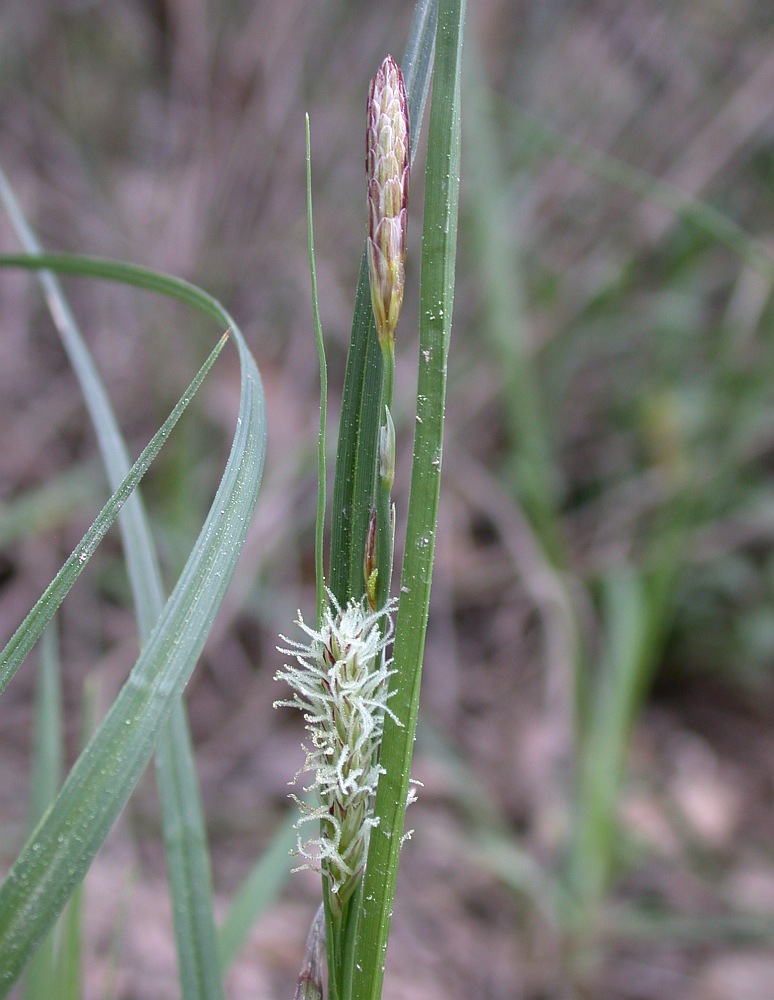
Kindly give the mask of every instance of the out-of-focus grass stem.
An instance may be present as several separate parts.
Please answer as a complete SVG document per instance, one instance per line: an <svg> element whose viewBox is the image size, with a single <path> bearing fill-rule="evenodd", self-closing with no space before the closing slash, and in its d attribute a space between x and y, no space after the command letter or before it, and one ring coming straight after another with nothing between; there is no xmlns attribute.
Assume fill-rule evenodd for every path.
<svg viewBox="0 0 774 1000"><path fill-rule="evenodd" d="M320 317L315 260L312 197L310 121L308 113L305 118L307 207L308 245L314 328L319 361L320 377L320 416L318 436L318 485L315 542L315 566L317 625L320 626L323 612L327 600L325 588L324 545L324 533L326 502L326 433L327 411L327 368L323 334Z"/></svg>
<svg viewBox="0 0 774 1000"><path fill-rule="evenodd" d="M58 793L62 778L62 705L60 672L57 648L58 633L55 617L48 625L41 638L40 654L35 709L34 746L30 792L29 827L34 829ZM41 997L53 995L56 985L56 927L48 933L28 964L24 974L22 995L25 1000L37 1000Z"/></svg>
<svg viewBox="0 0 774 1000"><path fill-rule="evenodd" d="M482 64L477 54L475 40L466 47L466 97L470 109L465 134L469 205L474 248L482 290L482 306L485 318L484 327L490 339L502 380L502 399L515 457L510 479L547 554L554 565L561 566L565 561L559 521L557 516L559 475L553 452L539 376L528 340L525 305L522 300L519 253L519 236L509 228L507 220L516 216L515 210L504 213L503 204L509 205L508 182L504 174L495 131L492 106Z"/></svg>

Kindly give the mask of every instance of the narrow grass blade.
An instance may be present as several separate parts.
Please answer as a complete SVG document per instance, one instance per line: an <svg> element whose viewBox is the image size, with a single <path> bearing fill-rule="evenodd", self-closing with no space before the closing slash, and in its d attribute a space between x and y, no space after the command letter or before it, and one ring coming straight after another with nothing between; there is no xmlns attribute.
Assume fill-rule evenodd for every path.
<svg viewBox="0 0 774 1000"><path fill-rule="evenodd" d="M80 881L148 761L160 729L189 678L234 569L258 490L265 439L265 432L257 371L247 354L244 361L241 416L224 476L198 541L163 612L128 679L101 726L71 772L52 809L32 835L0 889L0 995L6 995L26 958L52 923L75 885Z"/></svg>
<svg viewBox="0 0 774 1000"><path fill-rule="evenodd" d="M342 606L351 597L360 598L363 592L362 563L369 516L373 497L382 359L375 332L368 277L367 257L364 247L359 273L341 412L332 505L330 587ZM438 0L421 0L417 5L402 66L406 86L412 133L411 158L415 156L432 67Z"/></svg>
<svg viewBox="0 0 774 1000"><path fill-rule="evenodd" d="M100 1000L114 1000L120 995L121 967L121 960L124 944L128 934L130 919L131 896L138 878L135 869L125 872L115 891L118 898L113 925L110 930L110 934L106 949L105 966L98 994Z"/></svg>
<svg viewBox="0 0 774 1000"><path fill-rule="evenodd" d="M30 826L34 827L40 820L60 789L63 771L63 751L61 685L58 651L58 631L55 618L48 625L41 644L35 716L35 730L31 784Z"/></svg>
<svg viewBox="0 0 774 1000"><path fill-rule="evenodd" d="M22 852L0 890L0 995L6 995L26 958L54 920L68 896L83 875L147 763L159 733L191 673L235 566L257 496L265 448L265 408L258 370L236 324L215 299L186 282L126 264L72 256L19 258L16 265L53 269L121 281L153 290L192 304L232 329L242 367L240 410L233 444L219 489L194 549L128 680L97 733L76 764L54 806ZM211 951L216 952L213 927Z"/></svg>
<svg viewBox="0 0 774 1000"><path fill-rule="evenodd" d="M324 533L326 506L326 435L327 413L327 368L323 333L320 318L315 260L312 195L310 121L307 113L305 120L308 247L314 325L320 372L320 418L318 436L318 488L315 535L315 563L317 624L319 628L327 599L325 591Z"/></svg>
<svg viewBox="0 0 774 1000"><path fill-rule="evenodd" d="M36 699L34 741L30 797L30 826L35 827L58 792L62 777L62 716L60 675L57 651L57 631L54 619L45 631L41 645ZM24 976L22 994L24 1000L32 1000L55 995L58 987L55 959L55 930L51 929L28 964Z"/></svg>
<svg viewBox="0 0 774 1000"><path fill-rule="evenodd" d="M412 132L411 161L415 157L418 139L424 117L424 111L430 87L434 58L438 13L438 0L419 0L415 8L401 67L406 87L410 121Z"/></svg>
<svg viewBox="0 0 774 1000"><path fill-rule="evenodd" d="M605 644L593 700L582 736L577 788L577 812L568 859L569 920L585 927L599 914L610 884L616 861L616 809L625 772L627 753L633 729L652 682L654 669L662 653L670 622L676 579L685 551L693 497L689 494L666 506L646 570L625 566L603 579Z"/></svg>
<svg viewBox="0 0 774 1000"><path fill-rule="evenodd" d="M224 335L158 432L153 437L70 556L16 631L0 655L0 693L4 690L12 677L38 639L116 518L121 509L148 469L168 438L172 430L207 375L227 340L228 335Z"/></svg>
<svg viewBox="0 0 774 1000"><path fill-rule="evenodd" d="M84 902L83 883L73 892L59 920L59 930L56 971L56 992L47 994L38 994L38 998L43 995L56 996L58 1000L83 1000L83 935L82 931Z"/></svg>
<svg viewBox="0 0 774 1000"><path fill-rule="evenodd" d="M218 936L221 969L225 973L244 945L250 932L257 921L276 898L289 877L291 864L290 852L296 846L295 814L291 813L280 825L268 846L241 887L220 927Z"/></svg>
<svg viewBox="0 0 774 1000"><path fill-rule="evenodd" d="M606 640L593 709L581 749L582 756L578 781L578 815L575 823L569 871L569 888L574 897L574 913L568 916L588 929L593 925L608 886L614 858L615 810L624 769L628 742L642 685L640 676L650 667L649 652L651 636L647 590L636 569L618 571L604 582Z"/></svg>
<svg viewBox="0 0 774 1000"><path fill-rule="evenodd" d="M58 1000L83 1000L83 919L84 887L82 882L73 892L59 920L59 937L57 953L57 966ZM86 746L96 727L98 702L97 687L94 678L87 678L84 685L82 703L81 748Z"/></svg>
<svg viewBox="0 0 774 1000"><path fill-rule="evenodd" d="M52 317L61 341L79 383L99 445L102 458L112 490L116 490L130 467L127 449L101 379L56 277L47 270L40 270L39 279ZM135 491L127 500L124 511L119 521L141 636L147 635L158 617L158 612L163 603L163 593L158 562L139 494ZM42 248L26 219L4 174L0 170L0 196L27 254L39 254Z"/></svg>
<svg viewBox="0 0 774 1000"><path fill-rule="evenodd" d="M384 965L402 839L418 707L420 677L428 615L440 482L447 362L453 306L460 162L460 81L464 0L442 0L439 7L426 174L420 303L420 345L416 427L406 540L394 651L395 693L389 705L403 724L399 727L388 716L380 759L386 771L380 778L375 804L376 825L372 831L363 892L363 903L356 948L353 996L358 1000L377 1000L381 995Z"/></svg>
<svg viewBox="0 0 774 1000"><path fill-rule="evenodd" d="M376 339L368 281L367 260L364 250L359 274L341 413L332 506L330 587L342 607L350 598L363 592L362 559L372 498L376 450L375 440L381 379L381 356Z"/></svg>
<svg viewBox="0 0 774 1000"><path fill-rule="evenodd" d="M168 722L162 728L156 748L156 770L159 784L163 836L178 953L181 997L214 1000L224 995L219 963L213 961L213 946L217 953L217 940L213 913L210 860L190 732L183 703L176 698Z"/></svg>
<svg viewBox="0 0 774 1000"><path fill-rule="evenodd" d="M183 710L173 709L168 731L160 739L155 757L165 831L164 838L172 899L179 967L184 1000L215 1000L222 995L222 984L219 979L208 848L191 743ZM106 392L56 278L46 270L39 276L61 339L78 378L96 432L111 485L115 487L129 467L128 453ZM146 640L164 605L164 591L156 551L139 493L133 493L119 524L142 643ZM29 251L40 251L40 247L4 177L0 173L0 193L22 242ZM155 279L169 295L170 280L159 274ZM241 335L233 323L225 323L234 328L238 339Z"/></svg>

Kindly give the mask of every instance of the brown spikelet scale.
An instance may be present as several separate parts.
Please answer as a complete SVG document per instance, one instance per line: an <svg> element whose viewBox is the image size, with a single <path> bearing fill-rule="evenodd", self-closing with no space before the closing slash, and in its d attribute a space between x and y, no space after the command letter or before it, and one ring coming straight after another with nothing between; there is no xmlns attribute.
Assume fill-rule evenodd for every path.
<svg viewBox="0 0 774 1000"><path fill-rule="evenodd" d="M402 72L392 57L388 55L369 85L368 120L366 147L366 169L368 185L368 255L371 295L378 336L382 347L393 342L403 299L408 193L410 165L410 140L407 98Z"/></svg>

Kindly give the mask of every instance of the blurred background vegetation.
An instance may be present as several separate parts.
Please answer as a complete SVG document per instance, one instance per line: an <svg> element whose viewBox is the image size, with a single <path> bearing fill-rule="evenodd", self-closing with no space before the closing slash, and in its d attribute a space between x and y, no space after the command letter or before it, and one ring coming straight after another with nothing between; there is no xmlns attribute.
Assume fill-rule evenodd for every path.
<svg viewBox="0 0 774 1000"><path fill-rule="evenodd" d="M774 103L774 18L766 1L483 0L470 6L466 44L460 244L437 564L415 772L425 786L409 820L416 832L405 853L388 968L388 997L763 1000L774 980L774 347ZM0 160L46 247L125 258L196 281L222 299L246 331L266 382L271 435L262 495L237 578L188 693L220 899L231 896L285 813L288 776L301 764L298 721L273 711L276 636L299 607L312 609L317 373L306 252L303 112L311 113L317 266L334 406L340 390L365 222L364 111L367 83L386 51L401 54L413 3L161 0L5 0L0 33ZM5 273L0 278L0 623L7 638L94 517L107 494L82 402L32 277ZM141 786L87 880L88 990L129 1000L178 995L152 778ZM208 352L216 334L190 313L122 288L71 280L66 287L135 451L148 441ZM147 480L145 492L172 582L214 493L238 401L236 361L224 357ZM96 676L107 705L137 654L119 545L109 537L65 605L61 622L68 749L78 747L83 682ZM314 875L294 875L246 948L229 984L232 998L289 996L318 889ZM21 671L0 703L0 850L9 863L24 832L34 675ZM406 301L397 343L398 521L404 516L413 408L422 169L413 177ZM17 248L7 220L0 218L0 246Z"/></svg>

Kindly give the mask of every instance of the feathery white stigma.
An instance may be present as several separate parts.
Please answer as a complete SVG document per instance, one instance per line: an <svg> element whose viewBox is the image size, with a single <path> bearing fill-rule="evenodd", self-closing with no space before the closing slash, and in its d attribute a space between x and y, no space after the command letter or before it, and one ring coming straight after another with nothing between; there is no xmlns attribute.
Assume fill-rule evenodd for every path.
<svg viewBox="0 0 774 1000"><path fill-rule="evenodd" d="M393 635L390 615L395 602L376 612L366 610L365 601L350 601L343 610L329 591L330 606L325 610L319 631L306 624L299 611L297 624L308 637L307 644L279 636L288 645L277 649L296 660L277 673L275 679L285 681L293 690L293 699L277 701L274 705L295 707L302 711L310 737L305 764L299 773L314 773L312 785L319 798L319 807L310 807L296 798L303 812L298 826L308 821L320 821L320 836L304 841L299 833L298 851L311 863L308 867L322 867L328 877L332 903L342 907L354 890L364 869L370 830L374 823L371 804L382 769L377 761L386 712L400 724L387 705L390 661L384 653Z"/></svg>

